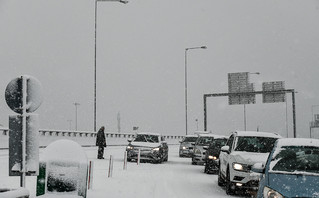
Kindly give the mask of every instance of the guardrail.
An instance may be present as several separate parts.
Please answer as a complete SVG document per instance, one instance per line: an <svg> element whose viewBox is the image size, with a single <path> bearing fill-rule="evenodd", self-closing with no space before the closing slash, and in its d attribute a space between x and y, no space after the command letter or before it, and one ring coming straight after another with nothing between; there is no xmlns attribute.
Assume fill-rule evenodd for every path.
<svg viewBox="0 0 319 198"><path fill-rule="evenodd" d="M50 143L58 139L69 139L73 140L77 142L83 146L95 146L96 132L86 131L80 131L58 130L50 130L46 129L44 130L39 130L40 136L40 147L45 147ZM127 140L134 137L135 133L127 133L109 132L105 132L106 137L107 141L107 145L126 145L128 144ZM0 129L0 149L7 149L8 145L9 129ZM170 135L162 135L166 140L168 144L178 144L179 142L184 136Z"/></svg>

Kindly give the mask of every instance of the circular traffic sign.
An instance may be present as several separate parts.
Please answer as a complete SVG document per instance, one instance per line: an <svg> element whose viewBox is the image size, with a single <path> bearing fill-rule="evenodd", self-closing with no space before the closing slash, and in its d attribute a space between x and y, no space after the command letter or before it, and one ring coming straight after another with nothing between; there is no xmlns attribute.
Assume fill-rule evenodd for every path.
<svg viewBox="0 0 319 198"><path fill-rule="evenodd" d="M41 105L42 101L42 87L40 82L35 78L31 76L24 75L20 77L18 77L10 81L6 88L5 93L5 97L7 105L15 112L21 114L22 114L23 106L23 97L26 97L26 112L29 113L34 112ZM26 78L26 96L23 96L23 79Z"/></svg>

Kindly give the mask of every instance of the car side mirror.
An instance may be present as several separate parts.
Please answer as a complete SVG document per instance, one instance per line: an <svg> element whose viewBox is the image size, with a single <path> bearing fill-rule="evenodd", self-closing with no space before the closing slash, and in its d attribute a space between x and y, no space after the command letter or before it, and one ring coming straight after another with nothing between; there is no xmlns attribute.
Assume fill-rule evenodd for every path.
<svg viewBox="0 0 319 198"><path fill-rule="evenodd" d="M206 150L208 149L208 146L203 146L203 149Z"/></svg>
<svg viewBox="0 0 319 198"><path fill-rule="evenodd" d="M191 145L195 146L195 143L191 143Z"/></svg>
<svg viewBox="0 0 319 198"><path fill-rule="evenodd" d="M265 171L265 165L262 163L256 163L253 165L251 170L254 172L260 173L264 173Z"/></svg>
<svg viewBox="0 0 319 198"><path fill-rule="evenodd" d="M127 139L127 141L131 143L133 140L134 139L129 138L131 139Z"/></svg>
<svg viewBox="0 0 319 198"><path fill-rule="evenodd" d="M230 153L230 149L229 151L230 147L228 146L225 146L221 147L221 152L225 152L229 154Z"/></svg>
<svg viewBox="0 0 319 198"><path fill-rule="evenodd" d="M184 141L180 140L179 143L182 143Z"/></svg>

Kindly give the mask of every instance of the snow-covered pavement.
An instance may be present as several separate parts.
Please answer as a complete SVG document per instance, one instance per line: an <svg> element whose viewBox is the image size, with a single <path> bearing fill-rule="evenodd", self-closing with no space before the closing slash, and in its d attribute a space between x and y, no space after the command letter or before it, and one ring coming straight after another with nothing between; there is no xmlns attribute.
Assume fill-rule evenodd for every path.
<svg viewBox="0 0 319 198"><path fill-rule="evenodd" d="M182 197L180 198L209 197L228 197L223 189L217 185L217 175L208 175L203 172L204 167L191 165L191 160L188 158L178 158L178 145L171 145L169 148L169 157L168 161L161 164L142 163L138 165L134 162L128 162L127 169L123 171L124 155L125 147L121 146L110 146L105 149L104 160L96 160L97 151L97 147L84 148L90 161L94 161L93 189L88 191L87 198L103 198L107 197L116 198L136 197L143 198L157 198L162 197L171 198ZM19 186L19 177L8 177L8 159L7 150L0 150L0 188L7 187L13 188ZM27 177L27 187L31 192L32 197L35 197L36 183L36 177ZM112 177L108 177L109 158L112 154L114 161L114 165Z"/></svg>

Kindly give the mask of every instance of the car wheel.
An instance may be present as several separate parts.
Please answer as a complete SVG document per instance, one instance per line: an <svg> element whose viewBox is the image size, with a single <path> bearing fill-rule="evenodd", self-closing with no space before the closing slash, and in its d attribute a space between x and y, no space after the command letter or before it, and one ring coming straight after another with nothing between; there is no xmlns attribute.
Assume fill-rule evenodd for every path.
<svg viewBox="0 0 319 198"><path fill-rule="evenodd" d="M234 188L233 184L230 180L230 175L229 170L227 170L226 183L226 194L229 195L234 195L235 193L235 189L232 188Z"/></svg>
<svg viewBox="0 0 319 198"><path fill-rule="evenodd" d="M164 160L166 163L168 160L168 154L167 154Z"/></svg>
<svg viewBox="0 0 319 198"><path fill-rule="evenodd" d="M225 182L221 175L220 169L219 168L218 175L218 186L224 186L225 184Z"/></svg>
<svg viewBox="0 0 319 198"><path fill-rule="evenodd" d="M127 158L127 161L130 162L133 160L131 158Z"/></svg>
<svg viewBox="0 0 319 198"><path fill-rule="evenodd" d="M205 164L204 173L207 173L208 175L209 171L208 168L207 163Z"/></svg>
<svg viewBox="0 0 319 198"><path fill-rule="evenodd" d="M192 158L192 165L197 165L197 164L194 160L194 158Z"/></svg>

